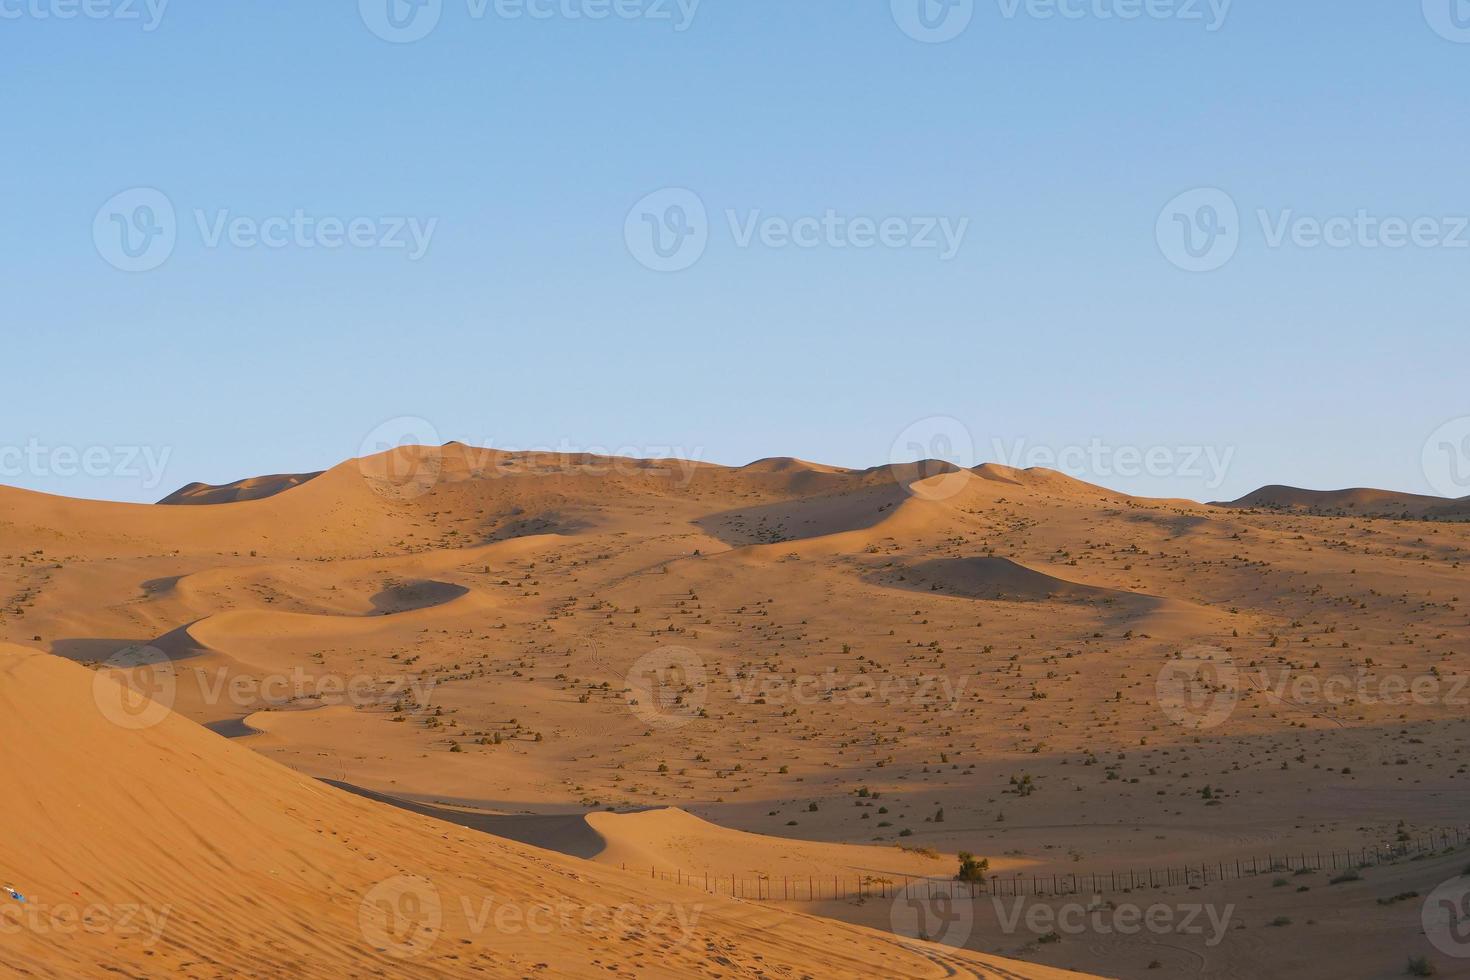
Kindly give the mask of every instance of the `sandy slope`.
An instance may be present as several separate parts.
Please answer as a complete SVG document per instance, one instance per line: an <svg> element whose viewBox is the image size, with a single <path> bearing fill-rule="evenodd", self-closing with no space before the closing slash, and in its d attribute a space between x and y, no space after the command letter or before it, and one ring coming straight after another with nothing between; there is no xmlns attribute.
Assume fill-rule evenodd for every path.
<svg viewBox="0 0 1470 980"><path fill-rule="evenodd" d="M322 474L318 472L302 474L282 474L246 479L223 485L214 485L199 483L188 484L158 502L165 505L205 505L238 502L270 497L302 484Z"/></svg>
<svg viewBox="0 0 1470 980"><path fill-rule="evenodd" d="M857 471L777 459L738 469L688 463L500 453L450 445L402 450L342 465L272 497L210 506L148 507L92 503L0 489L0 636L92 665L140 644L167 658L178 712L230 732L260 731L237 745L298 771L421 802L522 818L676 806L723 831L758 834L758 844L705 840L709 854L773 874L802 862L865 866L848 848L966 850L1041 874L1227 859L1262 848L1353 847L1462 822L1470 743L1465 571L1470 525L1136 499L1046 471L922 464ZM1234 668L1233 696L1205 728L1182 723L1159 685L1183 665L1205 706L1220 692L1199 668ZM704 852L651 817L595 817L642 828L619 844L680 874ZM1250 958L1232 960L1227 942L1209 963L1257 963L1301 940L1279 930L1252 933ZM1110 972L1119 960L1062 942L1067 964ZM1427 681L1428 697L1395 697L1387 683ZM1424 937L1404 931L1395 943L1425 952Z"/></svg>
<svg viewBox="0 0 1470 980"><path fill-rule="evenodd" d="M149 728L133 729L123 691L111 678L20 647L0 648L0 763L8 774L5 833L0 839L0 873L27 898L23 904L3 897L6 931L0 962L12 975L339 976L722 976L820 972L824 975L992 975L986 959L918 944L909 949L880 934L657 885L371 803L307 779L172 715ZM1050 976L1046 970L998 964L1000 976Z"/></svg>

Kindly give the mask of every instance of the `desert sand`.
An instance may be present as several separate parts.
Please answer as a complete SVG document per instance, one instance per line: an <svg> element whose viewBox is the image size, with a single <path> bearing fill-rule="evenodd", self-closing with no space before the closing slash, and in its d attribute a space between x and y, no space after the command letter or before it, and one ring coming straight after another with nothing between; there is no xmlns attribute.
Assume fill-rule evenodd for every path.
<svg viewBox="0 0 1470 980"><path fill-rule="evenodd" d="M1413 955L1453 977L1470 963L1435 944L1420 920L1426 897L1470 864L1453 831L1470 831L1465 502L1361 490L1333 494L1270 488L1228 505L1135 498L1047 471L925 463L857 471L781 458L733 468L679 461L513 454L454 445L404 448L319 473L184 488L161 506L106 504L0 489L0 598L6 770L16 773L0 878L46 902L173 909L154 943L108 931L59 940L29 930L0 946L0 963L33 974L535 975L1044 976L1054 967L1110 976L1401 976ZM1333 870L1151 887L1073 901L1203 908L1220 929L1122 931L1017 922L990 895L942 910L958 928L912 928L912 882L951 883L961 850L989 860L991 882L1365 851L1384 859L1333 886ZM488 898L520 908L703 907L696 934L669 934L667 916L618 929L495 930L463 913ZM403 921L441 896L443 927L424 948L395 948L359 909L384 880ZM832 900L791 883L851 879L859 892ZM721 894L720 878L770 882L758 900ZM1420 839L1452 842L1400 860L1384 849ZM118 700L122 681L154 700Z"/></svg>

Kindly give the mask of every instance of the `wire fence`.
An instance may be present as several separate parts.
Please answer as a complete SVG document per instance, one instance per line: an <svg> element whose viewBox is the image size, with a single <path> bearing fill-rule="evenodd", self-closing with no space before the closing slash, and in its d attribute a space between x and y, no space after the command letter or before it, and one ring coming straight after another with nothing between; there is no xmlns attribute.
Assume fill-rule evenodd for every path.
<svg viewBox="0 0 1470 980"><path fill-rule="evenodd" d="M1172 867L1117 870L1105 872L988 874L983 881L960 881L953 878L869 874L740 876L648 869L654 880L705 889L709 893L759 901L804 902L905 898L976 898L987 895L1022 896L1096 895L1183 886L1198 886L1267 874L1283 874L1304 871L1332 871L1343 873L1402 860L1440 854L1465 846L1470 839L1470 832L1448 828L1391 842L1358 848L1269 853L1228 860Z"/></svg>

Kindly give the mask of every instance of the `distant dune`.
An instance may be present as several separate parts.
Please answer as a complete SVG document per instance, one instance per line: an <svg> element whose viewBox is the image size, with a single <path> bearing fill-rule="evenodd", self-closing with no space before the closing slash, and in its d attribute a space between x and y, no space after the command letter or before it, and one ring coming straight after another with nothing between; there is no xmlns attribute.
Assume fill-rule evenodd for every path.
<svg viewBox="0 0 1470 980"><path fill-rule="evenodd" d="M160 505L206 505L231 503L268 498L305 483L321 475L321 471L304 474L284 474L250 478L223 485L211 485L197 482L188 484L159 501Z"/></svg>
<svg viewBox="0 0 1470 980"><path fill-rule="evenodd" d="M772 473L815 472L833 474L852 472L843 468L810 462L792 457L767 457L745 465L741 470L752 473Z"/></svg>
<svg viewBox="0 0 1470 980"><path fill-rule="evenodd" d="M1349 516L1470 517L1470 498L1455 499L1366 488L1353 488L1329 491L1312 490L1271 484L1236 500L1213 504L1220 507L1266 509L1338 516Z"/></svg>

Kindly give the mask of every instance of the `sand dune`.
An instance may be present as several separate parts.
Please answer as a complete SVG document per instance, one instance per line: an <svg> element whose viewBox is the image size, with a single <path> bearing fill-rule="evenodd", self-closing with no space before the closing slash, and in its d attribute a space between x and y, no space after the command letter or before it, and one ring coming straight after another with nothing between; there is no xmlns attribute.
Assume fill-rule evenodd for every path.
<svg viewBox="0 0 1470 980"><path fill-rule="evenodd" d="M1447 517L1470 515L1470 501L1365 488L1324 491L1274 485L1261 488L1236 500L1217 504L1224 507L1237 508L1255 508L1343 516L1359 515L1363 516L1412 517L1430 516Z"/></svg>
<svg viewBox="0 0 1470 980"><path fill-rule="evenodd" d="M904 587L921 588L977 598L1013 601L1043 601L1055 599L1146 604L1157 602L1154 598L1101 587L1085 585L1042 572L1006 558L996 557L972 557L930 560L905 567Z"/></svg>
<svg viewBox="0 0 1470 980"><path fill-rule="evenodd" d="M223 485L213 485L201 483L190 483L159 501L163 505L205 505L229 503L260 499L276 495L320 476L320 472L301 474L284 474L246 479Z"/></svg>
<svg viewBox="0 0 1470 980"><path fill-rule="evenodd" d="M812 970L817 952L836 975L890 970L917 977L987 971L986 959L917 943L913 952L881 934L671 888L466 831L352 796L307 779L173 716L138 731L114 724L105 713L125 711L121 691L111 679L22 648L0 649L0 757L12 778L0 858L7 883L25 895L24 904L7 899L6 915L34 926L8 932L0 962L17 975L107 976L118 972L196 976L262 975L339 976L366 971L405 976L717 975L754 969ZM1047 971L996 964L1016 975L1044 977Z"/></svg>
<svg viewBox="0 0 1470 980"><path fill-rule="evenodd" d="M779 839L722 828L676 807L629 813L592 812L585 816L586 823L603 839L603 848L592 857L598 862L637 870L654 869L667 873L678 870L689 876L768 876L775 879L860 874L867 878L901 882L905 878L948 877L958 864L953 854L927 854L892 846L885 847ZM999 861L997 871L1018 866L1013 862Z"/></svg>
<svg viewBox="0 0 1470 980"><path fill-rule="evenodd" d="M819 865L907 873L968 851L1037 876L1175 862L1226 862L1242 849L1354 847L1458 823L1468 741L1453 693L1467 674L1457 650L1470 635L1462 600L1470 530L1458 523L1149 500L1111 492L1050 471L920 464L855 471L777 459L739 469L679 461L476 450L451 443L348 461L282 494L209 506L137 506L78 501L0 488L0 640L40 647L88 665L154 648L173 678L176 714L239 738L223 762L185 735L161 764L198 777L185 800L189 827L229 826L235 809L271 828L280 804L305 814L328 778L419 805L484 818L527 841L542 818L584 825L622 863L789 877ZM1204 729L1178 722L1158 692L1185 655L1241 674L1234 700ZM1148 948L979 939L968 946L1100 972L1147 976ZM1289 929L1252 929L1200 954L1244 976L1304 945ZM234 968L260 954L274 897L235 913L250 929L198 948ZM102 778L104 808L135 829L174 788L149 776L146 792ZM341 945L341 909L313 940L314 911L285 921L282 951ZM258 837L256 882L301 852L336 881L335 860L297 845L298 826L280 850ZM21 817L31 834L88 799L81 785ZM57 706L56 725L29 724L82 755L92 750L64 732L82 726ZM1392 699L1377 689L1400 678L1431 684L1440 696ZM1395 960L1428 940L1400 924L1381 939ZM869 922L877 909L838 903L816 911ZM121 837L80 857L115 869ZM102 875L119 886L156 881L146 869ZM178 823L158 815L169 840L204 847ZM19 867L48 892L65 885L31 863ZM32 681L26 668L6 688L18 707ZM1348 924L1319 919L1317 937L1349 936ZM380 849L405 869L420 865L386 842ZM336 975L368 969L329 954ZM212 796L216 768L240 774ZM1324 891L1301 893L1298 922ZM438 842L471 833L434 824ZM49 769L90 771L70 756ZM270 761L269 778L239 760ZM294 771L298 789L269 789ZM157 753L162 729L139 736ZM797 943L782 962L808 963ZM1347 680L1346 700L1321 696Z"/></svg>
<svg viewBox="0 0 1470 980"><path fill-rule="evenodd" d="M767 457L750 463L740 468L742 472L753 473L801 473L806 472L828 474L848 474L853 472L840 467L830 466L790 457Z"/></svg>

